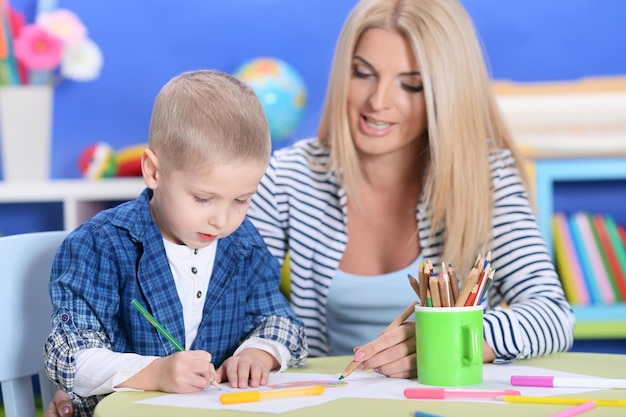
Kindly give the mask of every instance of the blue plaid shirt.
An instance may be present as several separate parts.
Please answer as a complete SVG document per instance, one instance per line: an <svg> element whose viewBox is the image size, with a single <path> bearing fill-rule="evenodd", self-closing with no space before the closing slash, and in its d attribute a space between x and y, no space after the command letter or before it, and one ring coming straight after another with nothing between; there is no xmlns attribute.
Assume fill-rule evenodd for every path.
<svg viewBox="0 0 626 417"><path fill-rule="evenodd" d="M152 191L147 189L136 199L100 213L79 227L69 235L58 250L52 267L50 291L53 306L52 331L45 344L44 353L48 376L57 386L70 393L75 404L76 415L90 415L101 396L82 398L73 393L75 370L74 353L81 349L104 348L119 352L163 357L175 352L174 346L157 331L130 303L135 297L178 340L185 341L183 312L163 244L161 231L151 217L149 206ZM278 262L269 252L254 226L246 218L241 226L229 236L219 240L213 271L209 285L201 322L191 349L209 351L217 368L245 340L251 337L260 337L283 343L293 355L288 366L301 366L307 354L302 323L291 310L279 289L280 272Z"/></svg>

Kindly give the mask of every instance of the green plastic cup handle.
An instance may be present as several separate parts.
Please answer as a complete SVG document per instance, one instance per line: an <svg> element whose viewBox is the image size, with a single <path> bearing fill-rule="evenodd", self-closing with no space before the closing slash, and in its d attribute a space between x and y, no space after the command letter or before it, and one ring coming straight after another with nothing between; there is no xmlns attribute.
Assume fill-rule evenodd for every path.
<svg viewBox="0 0 626 417"><path fill-rule="evenodd" d="M479 351L476 340L476 339L472 337L472 328L468 325L461 326L463 351L462 362L465 365L470 365L474 362L474 358L475 358Z"/></svg>

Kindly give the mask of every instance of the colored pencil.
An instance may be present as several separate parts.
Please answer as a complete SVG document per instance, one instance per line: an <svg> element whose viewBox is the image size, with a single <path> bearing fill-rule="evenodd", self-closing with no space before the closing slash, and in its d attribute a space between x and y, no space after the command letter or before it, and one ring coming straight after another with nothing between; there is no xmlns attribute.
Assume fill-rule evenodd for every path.
<svg viewBox="0 0 626 417"><path fill-rule="evenodd" d="M473 306L474 304L475 298L476 300L479 284L477 283L476 285L475 283L464 305L465 306Z"/></svg>
<svg viewBox="0 0 626 417"><path fill-rule="evenodd" d="M493 281L494 273L495 275L495 270L492 270L488 277L484 288L481 294L481 296L480 300L477 304L477 305L482 303L484 299L488 292L488 290Z"/></svg>
<svg viewBox="0 0 626 417"><path fill-rule="evenodd" d="M424 263L420 263L420 268L418 276L419 280L419 285L420 291L419 298L420 296L420 301L423 305L423 301L427 295L427 291L429 283L428 281L429 277L425 271L425 267Z"/></svg>
<svg viewBox="0 0 626 417"><path fill-rule="evenodd" d="M450 265L449 264L447 268L451 286L452 290L453 300L453 305L455 304L459 297L459 293L458 280L454 268Z"/></svg>
<svg viewBox="0 0 626 417"><path fill-rule="evenodd" d="M425 412L421 411L415 411L414 413L414 417L443 417L443 416Z"/></svg>
<svg viewBox="0 0 626 417"><path fill-rule="evenodd" d="M441 300L441 296L439 288L438 278L434 276L430 278L429 283L429 289L430 289L433 306L434 307L441 307L442 305Z"/></svg>
<svg viewBox="0 0 626 417"><path fill-rule="evenodd" d="M428 413L424 411L416 411L413 415L416 417L443 417L438 414Z"/></svg>
<svg viewBox="0 0 626 417"><path fill-rule="evenodd" d="M420 287L418 282L417 279L410 274L408 274L408 276L409 282L412 288L418 297L420 297ZM423 306L424 304L424 300L420 298L420 302Z"/></svg>
<svg viewBox="0 0 626 417"><path fill-rule="evenodd" d="M475 306L479 304L484 288L488 279L488 277L491 271L489 266L488 264L482 272L480 277L477 283L478 287L477 288L476 295L472 301L473 302L469 305Z"/></svg>
<svg viewBox="0 0 626 417"><path fill-rule="evenodd" d="M478 269L474 267L471 271L468 278L465 283L462 290L460 295L455 304L455 307L460 307L464 306L470 294L473 287L476 283L478 278Z"/></svg>
<svg viewBox="0 0 626 417"><path fill-rule="evenodd" d="M449 307L454 305L454 300L453 298L449 275L444 262L442 262L442 269L441 276L444 283L445 301L446 306Z"/></svg>

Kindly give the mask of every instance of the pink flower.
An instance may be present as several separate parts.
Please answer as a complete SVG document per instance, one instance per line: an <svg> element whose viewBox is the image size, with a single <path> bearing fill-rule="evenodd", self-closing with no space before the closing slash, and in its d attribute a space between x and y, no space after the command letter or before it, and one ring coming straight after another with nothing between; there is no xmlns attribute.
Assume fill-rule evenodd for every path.
<svg viewBox="0 0 626 417"><path fill-rule="evenodd" d="M37 25L32 24L23 27L18 37L15 39L14 48L15 57L29 69L36 70L51 70L57 68L61 61L63 52L63 45L61 40L56 37L51 35Z"/></svg>
<svg viewBox="0 0 626 417"><path fill-rule="evenodd" d="M53 11L40 14L37 18L36 24L46 30L51 34L56 36L62 40L65 44L70 45L75 43L87 37L87 29L75 13L65 9L58 9Z"/></svg>

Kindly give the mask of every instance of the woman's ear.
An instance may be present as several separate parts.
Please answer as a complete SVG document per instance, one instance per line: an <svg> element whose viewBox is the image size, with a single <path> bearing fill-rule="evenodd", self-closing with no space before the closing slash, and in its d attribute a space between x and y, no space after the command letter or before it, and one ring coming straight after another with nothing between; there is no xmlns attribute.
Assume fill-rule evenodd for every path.
<svg viewBox="0 0 626 417"><path fill-rule="evenodd" d="M141 162L142 174L145 183L148 188L155 189L158 187L159 171L159 164L158 159L154 153L149 149L145 149L141 156Z"/></svg>

